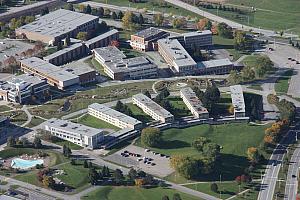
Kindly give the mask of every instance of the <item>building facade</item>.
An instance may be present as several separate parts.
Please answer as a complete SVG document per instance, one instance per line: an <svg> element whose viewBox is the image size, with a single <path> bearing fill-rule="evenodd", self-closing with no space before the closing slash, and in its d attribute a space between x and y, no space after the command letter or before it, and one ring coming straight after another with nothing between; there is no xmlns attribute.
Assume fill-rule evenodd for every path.
<svg viewBox="0 0 300 200"><path fill-rule="evenodd" d="M90 149L94 149L99 147L101 142L104 138L104 131L100 129L97 129L86 126L68 121L54 118L48 120L42 124L45 130L50 132L53 135L61 139L71 142L80 146L85 147Z"/></svg>
<svg viewBox="0 0 300 200"><path fill-rule="evenodd" d="M188 87L180 90L180 96L187 107L196 118L204 119L208 119L209 117L209 113L205 107L203 105L201 101L196 95L194 91L189 87Z"/></svg>
<svg viewBox="0 0 300 200"><path fill-rule="evenodd" d="M174 116L168 111L166 110L151 99L143 94L140 93L133 96L132 97L133 103L143 110L143 111L154 119L161 122L166 123L172 122L174 120Z"/></svg>
<svg viewBox="0 0 300 200"><path fill-rule="evenodd" d="M214 60L204 61L198 64L198 71L197 69L198 74L212 74L221 75L230 73L230 71L235 70L239 70L239 67L237 67L227 58L225 59L220 59Z"/></svg>
<svg viewBox="0 0 300 200"><path fill-rule="evenodd" d="M234 116L237 117L245 117L246 115L245 104L244 99L242 86L240 85L232 85L234 86L230 86L231 97L232 99L232 104L234 108Z"/></svg>
<svg viewBox="0 0 300 200"><path fill-rule="evenodd" d="M157 40L168 37L170 34L167 32L157 28L151 27L146 29L145 29L136 33L136 34L131 35L131 38L130 45L133 49L141 51L153 51L157 50Z"/></svg>
<svg viewBox="0 0 300 200"><path fill-rule="evenodd" d="M88 106L88 114L106 122L107 122L115 126L123 129L125 128L129 128L133 130L140 129L142 128L142 122L115 110L108 107L102 104L95 103Z"/></svg>

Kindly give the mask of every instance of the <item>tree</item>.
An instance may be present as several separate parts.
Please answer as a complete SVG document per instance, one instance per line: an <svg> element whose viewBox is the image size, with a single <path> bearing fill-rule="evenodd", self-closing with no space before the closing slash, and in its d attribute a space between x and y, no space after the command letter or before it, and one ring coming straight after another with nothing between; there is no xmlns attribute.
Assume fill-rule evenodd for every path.
<svg viewBox="0 0 300 200"><path fill-rule="evenodd" d="M104 15L104 9L105 8L101 7L97 9L97 13L99 17L103 17Z"/></svg>
<svg viewBox="0 0 300 200"><path fill-rule="evenodd" d="M172 24L173 28L182 28L186 26L187 24L187 23L184 17L179 17L181 18L177 18L173 19Z"/></svg>
<svg viewBox="0 0 300 200"><path fill-rule="evenodd" d="M138 179L134 179L134 182L136 186L141 187L144 185L145 185L145 180L142 178L136 178Z"/></svg>
<svg viewBox="0 0 300 200"><path fill-rule="evenodd" d="M89 162L88 164L88 168L93 168L93 166L92 162Z"/></svg>
<svg viewBox="0 0 300 200"><path fill-rule="evenodd" d="M114 20L116 20L118 17L116 13L116 12L113 11L111 15L111 18Z"/></svg>
<svg viewBox="0 0 300 200"><path fill-rule="evenodd" d="M138 172L138 177L144 178L144 176L145 178L147 174L143 171L141 170L139 171Z"/></svg>
<svg viewBox="0 0 300 200"><path fill-rule="evenodd" d="M27 24L32 23L35 19L35 17L33 16L26 16L25 19L25 24Z"/></svg>
<svg viewBox="0 0 300 200"><path fill-rule="evenodd" d="M122 19L124 16L123 12L121 11L119 11L118 15L118 19Z"/></svg>
<svg viewBox="0 0 300 200"><path fill-rule="evenodd" d="M84 168L88 168L88 165L87 160L84 160L83 166Z"/></svg>
<svg viewBox="0 0 300 200"><path fill-rule="evenodd" d="M255 79L255 72L251 67L247 67L247 66L243 68L241 72L243 80L246 81L250 81Z"/></svg>
<svg viewBox="0 0 300 200"><path fill-rule="evenodd" d="M65 44L63 45L68 46L71 44L70 37L68 35L65 39Z"/></svg>
<svg viewBox="0 0 300 200"><path fill-rule="evenodd" d="M81 4L79 6L79 11L83 13L85 13L86 7L85 5Z"/></svg>
<svg viewBox="0 0 300 200"><path fill-rule="evenodd" d="M118 185L118 184L122 183L122 182L124 178L122 171L120 169L116 169L113 174L114 179L116 184Z"/></svg>
<svg viewBox="0 0 300 200"><path fill-rule="evenodd" d="M71 159L70 163L71 165L75 165L76 164L74 159Z"/></svg>
<svg viewBox="0 0 300 200"><path fill-rule="evenodd" d="M242 77L240 76L236 70L231 70L229 75L227 79L230 84L238 84L242 81Z"/></svg>
<svg viewBox="0 0 300 200"><path fill-rule="evenodd" d="M200 31L205 30L210 30L212 28L212 24L210 20L206 18L201 18L203 19L200 19L198 23L196 25L197 27Z"/></svg>
<svg viewBox="0 0 300 200"><path fill-rule="evenodd" d="M132 12L128 11L126 11L124 17L122 19L122 24L124 29L129 30L133 30L135 25L134 24L133 18L134 16Z"/></svg>
<svg viewBox="0 0 300 200"><path fill-rule="evenodd" d="M110 176L110 172L108 167L107 166L103 166L102 171L102 176L105 177L109 177Z"/></svg>
<svg viewBox="0 0 300 200"><path fill-rule="evenodd" d="M72 11L74 11L74 8L72 3L67 3L64 7L64 9Z"/></svg>
<svg viewBox="0 0 300 200"><path fill-rule="evenodd" d="M210 142L210 140L204 137L198 137L197 139L192 142L192 147L193 147L198 151L203 151L204 146Z"/></svg>
<svg viewBox="0 0 300 200"><path fill-rule="evenodd" d="M16 143L15 139L11 136L10 135L7 139L7 145L8 147L12 147L16 145Z"/></svg>
<svg viewBox="0 0 300 200"><path fill-rule="evenodd" d="M144 25L144 18L142 14L140 13L139 17L138 18L138 24L142 25L143 23Z"/></svg>
<svg viewBox="0 0 300 200"><path fill-rule="evenodd" d="M87 14L91 14L92 13L92 9L90 5L89 4L86 6L85 13Z"/></svg>
<svg viewBox="0 0 300 200"><path fill-rule="evenodd" d="M162 200L169 200L169 197L166 195L165 194L162 198Z"/></svg>
<svg viewBox="0 0 300 200"><path fill-rule="evenodd" d="M247 151L247 156L250 161L256 163L258 163L260 159L260 155L258 149L254 147L249 147Z"/></svg>
<svg viewBox="0 0 300 200"><path fill-rule="evenodd" d="M164 20L164 16L160 13L158 13L154 15L153 20L156 26L161 26L162 25Z"/></svg>
<svg viewBox="0 0 300 200"><path fill-rule="evenodd" d="M210 187L212 189L210 190L216 193L218 193L218 185L216 183L212 183Z"/></svg>
<svg viewBox="0 0 300 200"><path fill-rule="evenodd" d="M22 137L21 140L22 146L24 147L28 147L30 143L29 142L27 138L26 137Z"/></svg>
<svg viewBox="0 0 300 200"><path fill-rule="evenodd" d="M218 33L221 37L228 38L230 39L234 37L233 36L232 27L228 26L227 24L222 22L223 23L219 23L217 27Z"/></svg>
<svg viewBox="0 0 300 200"><path fill-rule="evenodd" d="M96 168L90 168L89 170L89 174L88 175L89 181L92 185L96 185L98 181L98 174L96 170L94 169Z"/></svg>
<svg viewBox="0 0 300 200"><path fill-rule="evenodd" d="M151 127L147 127L142 130L141 137L142 144L146 146L153 147L154 147L160 144L162 140L161 132L160 131L158 128Z"/></svg>
<svg viewBox="0 0 300 200"><path fill-rule="evenodd" d="M118 40L112 40L110 44L110 46L113 46L119 48L120 46L120 44Z"/></svg>
<svg viewBox="0 0 300 200"><path fill-rule="evenodd" d="M202 100L202 101L204 105L204 107L206 107L209 111L213 111L214 107L215 109L214 105L220 100L220 92L216 85L215 84L211 84L213 85L207 87L205 93L204 91L204 96Z"/></svg>
<svg viewBox="0 0 300 200"><path fill-rule="evenodd" d="M239 186L241 183L241 176L237 176L235 179L235 180Z"/></svg>
<svg viewBox="0 0 300 200"><path fill-rule="evenodd" d="M34 143L34 148L37 148L38 149L42 147L42 143L40 138L39 137L35 137L34 140L33 145Z"/></svg>
<svg viewBox="0 0 300 200"><path fill-rule="evenodd" d="M137 176L137 171L135 169L131 168L128 173L128 176L130 180L134 180Z"/></svg>
<svg viewBox="0 0 300 200"><path fill-rule="evenodd" d="M236 32L235 30L234 39L235 41L234 46L236 50L244 51L247 50L252 50L253 45L254 41L252 38L253 37L248 36L245 32L237 30Z"/></svg>
<svg viewBox="0 0 300 200"><path fill-rule="evenodd" d="M76 37L78 39L82 41L86 41L87 39L87 32L79 32Z"/></svg>
<svg viewBox="0 0 300 200"><path fill-rule="evenodd" d="M151 99L151 95L149 91L147 89L143 94L149 98Z"/></svg>
<svg viewBox="0 0 300 200"><path fill-rule="evenodd" d="M42 182L44 186L49 188L53 188L55 184L55 181L54 181L52 176L50 176L44 175L43 178Z"/></svg>
<svg viewBox="0 0 300 200"><path fill-rule="evenodd" d="M58 52L60 50L63 48L62 43L63 42L59 41L57 43L57 48L56 46Z"/></svg>
<svg viewBox="0 0 300 200"><path fill-rule="evenodd" d="M173 200L182 200L182 199L179 193L175 193L173 196Z"/></svg>

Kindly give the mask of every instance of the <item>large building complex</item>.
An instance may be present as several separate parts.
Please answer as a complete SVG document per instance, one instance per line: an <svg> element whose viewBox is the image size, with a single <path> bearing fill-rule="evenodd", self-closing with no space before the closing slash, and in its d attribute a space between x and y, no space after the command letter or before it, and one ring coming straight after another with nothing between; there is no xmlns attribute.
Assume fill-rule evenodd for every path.
<svg viewBox="0 0 300 200"><path fill-rule="evenodd" d="M93 128L83 125L64 120L53 118L43 123L43 126L46 131L48 131L53 135L64 140L66 140L78 145L89 148L90 149L98 148L99 147L99 143L103 140L104 136L104 131L100 129L97 129Z"/></svg>
<svg viewBox="0 0 300 200"><path fill-rule="evenodd" d="M53 44L55 45L57 42L62 40L67 37L71 38L75 38L79 32L86 32L91 30L96 29L99 21L99 17L67 10L60 9L40 17L35 21L29 24L23 26L17 29L16 30L16 35L24 35L30 40L37 41L41 41L50 45Z"/></svg>
<svg viewBox="0 0 300 200"><path fill-rule="evenodd" d="M143 94L140 93L133 96L132 97L133 103L142 109L143 111L154 119L158 121L160 121L164 123L172 122L174 120L174 116L168 111L166 110L151 99Z"/></svg>
<svg viewBox="0 0 300 200"><path fill-rule="evenodd" d="M136 33L136 34L131 35L131 39L130 44L132 48L141 51L146 51L157 50L157 40L167 37L170 35L169 33L160 29L152 27L145 29Z"/></svg>
<svg viewBox="0 0 300 200"><path fill-rule="evenodd" d="M238 68L234 66L234 64L227 58L223 59L218 59L214 60L204 61L198 64L198 68L197 70L199 74L216 74L220 75L222 74L226 74L230 73L231 70L238 70Z"/></svg>
<svg viewBox="0 0 300 200"><path fill-rule="evenodd" d="M55 65L62 65L69 62L73 61L88 55L95 48L103 47L107 46L114 40L118 40L119 38L119 32L115 29L113 29L89 40L84 42L80 41L54 53L43 58L45 60Z"/></svg>
<svg viewBox="0 0 300 200"><path fill-rule="evenodd" d="M186 74L191 74L195 73L195 71L197 64L185 49L179 42L179 41L175 39L169 40L171 39L161 39L159 40L158 41L158 51L160 54L168 64L175 73Z"/></svg>
<svg viewBox="0 0 300 200"><path fill-rule="evenodd" d="M49 89L49 85L48 85L46 80L41 78L26 74L22 75L13 77L9 81L1 82L0 83L0 100L3 100L11 102L19 103L21 104L28 103L35 98L39 100L44 100L47 93Z"/></svg>
<svg viewBox="0 0 300 200"><path fill-rule="evenodd" d="M104 67L104 71L107 75L113 79L118 80L135 79L148 78L152 78L158 76L158 67L151 61L147 58L142 56L138 57L130 58L126 59L126 57L120 50L113 46L98 48L93 50L95 59Z"/></svg>
<svg viewBox="0 0 300 200"><path fill-rule="evenodd" d="M234 108L234 116L237 117L245 117L246 113L245 108L245 104L244 99L242 86L240 85L233 85L235 86L230 86L231 96L232 100L232 104Z"/></svg>
<svg viewBox="0 0 300 200"><path fill-rule="evenodd" d="M59 89L63 90L67 88L68 87L75 85L83 84L94 81L95 79L95 73L97 73L93 70L81 69L80 66L74 67L74 69L69 67L65 68L56 66L41 59L35 57L31 57L23 60L20 60L22 72L23 71L26 73L33 74L38 77L47 79L48 84L49 84L58 88Z"/></svg>
<svg viewBox="0 0 300 200"><path fill-rule="evenodd" d="M190 87L187 87L180 90L180 95L183 101L188 108L194 116L194 117L198 118L205 119L209 118L209 114L207 110L203 105L199 98L197 97L195 93Z"/></svg>
<svg viewBox="0 0 300 200"><path fill-rule="evenodd" d="M102 104L95 103L88 106L88 114L89 114L99 119L109 123L115 126L123 129L125 128L129 128L134 130L142 128L142 122L124 114L111 108L106 106Z"/></svg>
<svg viewBox="0 0 300 200"><path fill-rule="evenodd" d="M173 36L168 38L170 39L174 39L178 40L183 47L188 51L197 49L205 47L208 47L212 45L212 32L209 30L203 30L205 31L201 31L184 33L178 36Z"/></svg>

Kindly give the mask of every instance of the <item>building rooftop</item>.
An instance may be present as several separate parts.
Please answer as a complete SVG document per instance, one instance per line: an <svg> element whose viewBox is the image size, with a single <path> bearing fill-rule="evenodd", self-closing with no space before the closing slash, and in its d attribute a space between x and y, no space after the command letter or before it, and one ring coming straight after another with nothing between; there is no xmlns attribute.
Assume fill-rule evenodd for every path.
<svg viewBox="0 0 300 200"><path fill-rule="evenodd" d="M131 97L136 99L143 104L148 108L160 116L164 118L166 118L173 117L173 116L170 112L165 109L148 97L143 94L139 93L139 94L134 95Z"/></svg>
<svg viewBox="0 0 300 200"><path fill-rule="evenodd" d="M167 34L167 32L163 30L153 27L151 27L140 31L135 34L136 36L144 38L145 41L150 40L154 38L159 34L165 34L163 33Z"/></svg>
<svg viewBox="0 0 300 200"><path fill-rule="evenodd" d="M103 130L90 127L81 124L70 122L70 121L53 118L50 119L43 123L44 126L54 127L68 132L77 134L79 135L91 137L99 134L103 132Z"/></svg>
<svg viewBox="0 0 300 200"><path fill-rule="evenodd" d="M204 30L202 31L198 31L183 33L182 36L187 37L192 37L202 35L210 35L213 33L209 30Z"/></svg>
<svg viewBox="0 0 300 200"><path fill-rule="evenodd" d="M234 64L227 58L223 59L218 59L214 60L204 61L199 64L199 67L211 68L223 66L232 65Z"/></svg>
<svg viewBox="0 0 300 200"><path fill-rule="evenodd" d="M158 40L158 44L167 51L169 55L173 58L173 63L178 66L195 65L197 64L185 49L179 42L178 40L162 39L160 40Z"/></svg>
<svg viewBox="0 0 300 200"><path fill-rule="evenodd" d="M98 17L90 15L72 11L61 9L60 9L40 17L38 19L31 23L23 26L18 29L20 29L28 31L35 32L42 35L46 35L51 37L55 37L71 31L77 28L77 27L87 23L93 20L98 19Z"/></svg>
<svg viewBox="0 0 300 200"><path fill-rule="evenodd" d="M126 115L122 113L104 105L102 104L94 103L90 105L87 107L98 111L102 113L104 113L112 117L129 124L134 125L141 124L142 122L132 117Z"/></svg>
<svg viewBox="0 0 300 200"><path fill-rule="evenodd" d="M208 113L207 109L204 107L203 106L202 102L200 100L196 95L194 91L189 87L187 87L182 89L181 88L180 92L185 98L197 113L200 114Z"/></svg>
<svg viewBox="0 0 300 200"><path fill-rule="evenodd" d="M104 62L111 62L116 60L120 60L126 58L126 54L125 56L124 53L114 46L106 46L108 47L97 48L92 51L96 52L99 55Z"/></svg>
<svg viewBox="0 0 300 200"><path fill-rule="evenodd" d="M60 81L65 81L78 78L78 76L64 70L59 67L52 64L39 58L35 57L31 57L23 60L20 60L21 63L31 68L33 68L40 73L42 73L50 77L52 77Z"/></svg>
<svg viewBox="0 0 300 200"><path fill-rule="evenodd" d="M72 62L67 64L63 66L61 66L61 70L62 69L68 72L73 74L74 75L80 76L84 74L90 73L91 72L95 72L95 69L92 68L85 63L77 61L78 62Z"/></svg>
<svg viewBox="0 0 300 200"><path fill-rule="evenodd" d="M245 104L244 99L242 86L240 85L232 85L234 86L230 86L230 87L232 102L235 112L245 112Z"/></svg>
<svg viewBox="0 0 300 200"><path fill-rule="evenodd" d="M48 61L52 59L67 53L82 46L83 44L80 42L76 43L75 43L58 51L54 52L54 53L47 56L43 58L44 60Z"/></svg>
<svg viewBox="0 0 300 200"><path fill-rule="evenodd" d="M118 30L114 29L113 29L109 31L101 34L101 35L95 37L89 40L88 40L85 42L84 43L88 46L98 41L110 36L111 35L118 33Z"/></svg>

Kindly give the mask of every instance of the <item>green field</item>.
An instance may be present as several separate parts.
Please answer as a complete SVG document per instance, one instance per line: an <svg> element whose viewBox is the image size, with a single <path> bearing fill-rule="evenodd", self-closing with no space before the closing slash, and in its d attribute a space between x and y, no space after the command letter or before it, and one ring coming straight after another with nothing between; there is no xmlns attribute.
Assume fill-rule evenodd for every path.
<svg viewBox="0 0 300 200"><path fill-rule="evenodd" d="M285 72L283 76L282 76L276 81L275 86L275 90L277 94L286 94L288 92L289 84L290 79L293 74L293 70L289 70Z"/></svg>
<svg viewBox="0 0 300 200"><path fill-rule="evenodd" d="M29 124L26 126L29 128L31 128L39 125L44 122L44 120L37 117L33 117Z"/></svg>
<svg viewBox="0 0 300 200"><path fill-rule="evenodd" d="M163 132L163 142L159 148L150 148L154 151L168 155L182 155L197 156L199 152L190 146L193 140L201 136L205 137L222 146L221 154L222 152L221 161L222 164L217 166L217 171L215 174L203 177L198 181L211 180L218 180L221 172L223 180L233 180L236 176L241 174L245 168L249 165L246 155L247 148L252 146L256 147L260 145L263 140L264 135L264 131L267 126L255 126L244 123L237 124L213 125L200 125L183 129L169 129ZM178 178L173 174L166 179L178 182L186 182L186 180ZM138 146L142 146L139 139L136 143Z"/></svg>
<svg viewBox="0 0 300 200"><path fill-rule="evenodd" d="M12 109L11 108L5 105L0 105L0 112L8 111Z"/></svg>
<svg viewBox="0 0 300 200"><path fill-rule="evenodd" d="M227 7L236 7L246 12L245 14L238 14L235 12L227 11L223 11L219 10L218 15L237 22L247 25L278 31L285 30L290 33L292 32L295 33L300 34L300 28L299 24L300 12L299 13L300 5L300 1L296 0L284 0L286 1L278 0L263 0L265 1L257 0L251 0L253 1L245 0L226 0ZM212 13L217 14L217 9L204 9ZM250 11L252 6L257 10L254 12ZM239 15L239 17L236 16Z"/></svg>
<svg viewBox="0 0 300 200"><path fill-rule="evenodd" d="M142 109L141 109L135 105L131 103L127 103L129 104L126 104L132 112L133 113L133 117L145 123L152 121L154 120L148 115L143 112Z"/></svg>
<svg viewBox="0 0 300 200"><path fill-rule="evenodd" d="M170 97L172 96L168 97L168 99L173 108L173 109L169 111L174 115L175 118L179 118L187 116L192 115L190 111L186 106L182 99L179 97Z"/></svg>
<svg viewBox="0 0 300 200"><path fill-rule="evenodd" d="M95 128L99 128L103 129L107 128L108 129L112 129L116 131L121 129L108 123L97 118L87 114L88 115L85 115L81 117L77 120L72 120L75 122L88 126Z"/></svg>
<svg viewBox="0 0 300 200"><path fill-rule="evenodd" d="M80 198L83 200L119 200L124 199L125 196L127 200L161 200L164 195L168 195L169 199L173 199L173 194L178 193L179 193L182 199L183 200L201 200L201 199L182 193L176 191L176 190L165 188L150 188L148 189L136 187L111 187L107 186L96 190L83 197Z"/></svg>
<svg viewBox="0 0 300 200"><path fill-rule="evenodd" d="M64 140L58 140L60 141L51 142L53 143L61 146L66 145L68 147L72 150L79 150L84 148L80 146L71 142Z"/></svg>

